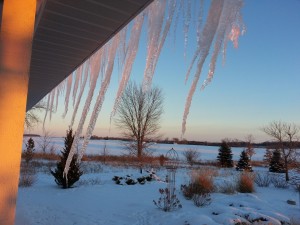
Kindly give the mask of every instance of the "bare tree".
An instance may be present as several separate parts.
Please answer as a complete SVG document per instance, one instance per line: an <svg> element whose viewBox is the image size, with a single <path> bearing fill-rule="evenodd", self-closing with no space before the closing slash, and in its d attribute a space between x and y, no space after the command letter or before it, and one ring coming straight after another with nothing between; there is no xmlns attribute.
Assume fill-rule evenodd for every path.
<svg viewBox="0 0 300 225"><path fill-rule="evenodd" d="M191 148L187 149L182 153L186 160L189 165L190 163L190 166L192 166L197 162L198 162L200 156L200 152L199 152L195 149L194 149Z"/></svg>
<svg viewBox="0 0 300 225"><path fill-rule="evenodd" d="M253 155L256 154L255 150L253 146L254 139L253 135L250 134L245 137L246 142L246 146L245 151L249 157L250 161L251 161Z"/></svg>
<svg viewBox="0 0 300 225"><path fill-rule="evenodd" d="M45 130L43 133L44 134L40 137L38 142L37 142L39 146L43 153L46 153L48 149L50 149L52 141L51 133L50 132Z"/></svg>
<svg viewBox="0 0 300 225"><path fill-rule="evenodd" d="M289 181L289 173L288 173L290 165L295 161L296 150L297 148L296 146L298 139L299 141L298 134L300 130L299 126L295 125L294 123L290 123L278 121L273 121L266 126L262 128L263 133L264 132L273 138L277 142L277 146L276 146L281 152L283 158L285 170L285 173L286 181Z"/></svg>
<svg viewBox="0 0 300 225"><path fill-rule="evenodd" d="M158 138L157 134L160 128L159 122L161 116L163 112L163 99L161 89L156 87L151 89L147 91L143 91L141 84L139 86L134 83L129 83L124 92L120 100L119 105L116 111L117 115L115 122L118 128L123 129L123 136L128 139L133 140L127 146L131 154L136 156L140 158L144 155L151 144L151 140L154 140Z"/></svg>
<svg viewBox="0 0 300 225"><path fill-rule="evenodd" d="M41 122L37 114L37 112L40 112L47 109L46 104L44 102L40 102L37 104L28 111L26 113L25 117L25 121L24 126L29 130L31 129L39 123Z"/></svg>

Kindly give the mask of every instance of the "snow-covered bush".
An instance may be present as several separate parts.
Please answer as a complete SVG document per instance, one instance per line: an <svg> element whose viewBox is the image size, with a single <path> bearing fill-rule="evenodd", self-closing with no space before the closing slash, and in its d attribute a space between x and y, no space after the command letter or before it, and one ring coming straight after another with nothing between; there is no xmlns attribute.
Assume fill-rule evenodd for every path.
<svg viewBox="0 0 300 225"><path fill-rule="evenodd" d="M194 203L197 207L203 207L209 205L211 202L211 198L210 193L205 193L207 194L194 194L192 198L192 199Z"/></svg>
<svg viewBox="0 0 300 225"><path fill-rule="evenodd" d="M19 185L21 187L29 187L33 185L37 180L37 178L36 171L34 167L30 167L26 165L22 166L20 174Z"/></svg>
<svg viewBox="0 0 300 225"><path fill-rule="evenodd" d="M271 177L269 173L265 173L257 172L256 174L255 172L255 177L254 182L260 187L269 187L270 184L272 180L271 181Z"/></svg>
<svg viewBox="0 0 300 225"><path fill-rule="evenodd" d="M220 183L217 187L218 192L226 194L232 194L236 193L237 187L237 183L233 181L225 180L224 180L221 185Z"/></svg>
<svg viewBox="0 0 300 225"><path fill-rule="evenodd" d="M182 206L179 200L175 194L170 192L171 191L167 188L163 189L159 189L159 192L161 195L157 202L154 200L153 199L153 203L160 209L166 212L168 212L176 210L180 208L182 208ZM174 191L175 193L175 188Z"/></svg>
<svg viewBox="0 0 300 225"><path fill-rule="evenodd" d="M274 174L271 179L272 183L274 186L274 187L278 188L282 188L283 189L288 188L289 185L288 182L284 179L285 178L279 175L276 175Z"/></svg>
<svg viewBox="0 0 300 225"><path fill-rule="evenodd" d="M246 172L242 172L244 173L241 173L238 180L237 181L237 190L242 193L250 193L254 192L254 177L253 173Z"/></svg>

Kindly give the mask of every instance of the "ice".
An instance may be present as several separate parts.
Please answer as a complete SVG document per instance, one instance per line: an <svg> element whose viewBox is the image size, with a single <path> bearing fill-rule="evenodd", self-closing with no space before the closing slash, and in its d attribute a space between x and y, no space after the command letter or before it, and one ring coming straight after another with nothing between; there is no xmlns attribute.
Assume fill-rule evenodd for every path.
<svg viewBox="0 0 300 225"><path fill-rule="evenodd" d="M65 117L68 111L69 99L72 87L73 79L73 75L69 75L67 79L66 89L65 98L65 109L63 115L63 117Z"/></svg>
<svg viewBox="0 0 300 225"><path fill-rule="evenodd" d="M212 0L208 16L204 27L202 33L206 34L200 36L198 47L199 45L199 59L197 64L197 68L192 85L188 94L186 101L183 118L182 125L182 137L185 133L186 129L186 122L189 112L192 101L193 96L197 87L197 84L199 80L202 70L203 65L209 53L210 48L217 30L220 19L222 12L224 1L220 0Z"/></svg>
<svg viewBox="0 0 300 225"><path fill-rule="evenodd" d="M121 96L127 84L131 74L133 64L135 60L138 49L140 38L143 23L145 14L140 14L136 19L134 23L131 31L130 40L128 44L127 52L125 62L126 60L124 67L120 83L118 89L113 108L111 115L111 117L114 116L117 107ZM121 42L121 45L122 49L124 48L122 44L125 42ZM122 40L122 38L119 39Z"/></svg>
<svg viewBox="0 0 300 225"><path fill-rule="evenodd" d="M103 81L102 81L99 93L92 113L84 139L83 144L79 152L78 158L78 162L80 162L83 155L86 149L95 126L100 111L105 97L105 94L110 83L111 78L113 69L114 67L114 63L117 49L119 44L119 40L120 40L118 33L115 38L114 38L110 47L107 63L107 66ZM68 171L67 164L66 166L65 173ZM70 156L69 154L68 161L69 161Z"/></svg>

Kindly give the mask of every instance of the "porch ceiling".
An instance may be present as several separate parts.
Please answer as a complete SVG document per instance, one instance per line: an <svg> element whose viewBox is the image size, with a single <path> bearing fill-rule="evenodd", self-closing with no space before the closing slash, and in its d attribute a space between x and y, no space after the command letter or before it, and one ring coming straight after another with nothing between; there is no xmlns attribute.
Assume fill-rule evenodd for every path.
<svg viewBox="0 0 300 225"><path fill-rule="evenodd" d="M36 17L36 25L33 43L28 95L27 100L27 111L32 107L69 75L80 65L94 52L101 47L148 5L154 0L47 0L39 6L39 11Z"/></svg>

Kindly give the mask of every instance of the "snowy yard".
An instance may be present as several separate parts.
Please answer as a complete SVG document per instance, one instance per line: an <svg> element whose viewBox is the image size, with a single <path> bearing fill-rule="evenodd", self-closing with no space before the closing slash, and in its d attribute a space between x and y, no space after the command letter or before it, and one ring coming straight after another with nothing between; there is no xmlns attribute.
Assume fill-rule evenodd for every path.
<svg viewBox="0 0 300 225"><path fill-rule="evenodd" d="M211 194L211 204L203 207L196 207L191 200L186 200L183 195L180 186L189 182L190 168L179 168L176 174L176 194L182 205L182 208L171 212L165 212L160 210L154 205L153 200L157 201L160 196L158 189L168 186L164 181L168 171L164 168L155 169L157 175L163 181L155 181L147 182L143 185L139 184L133 185L118 185L111 179L115 176L123 176L130 175L135 178L141 176L137 168L104 165L99 162L85 162L84 168L85 172L74 188L66 189L60 189L55 183L46 166L39 169L37 180L33 186L25 188L19 188L16 216L16 225L103 225L188 225L241 224L251 224L246 221L252 221L252 224L300 224L300 213L298 193L290 185L287 189L275 188L272 184L268 187L259 187L255 185L255 193L245 193L225 194L215 191ZM212 168L218 172L214 179L214 184L220 184L226 181L231 181L241 173L232 169L220 169ZM210 147L205 146L208 154L212 160L216 158L217 151L210 152ZM266 172L267 168L254 168L255 172ZM287 204L287 200L296 200L296 205ZM200 171L208 171L212 167L201 167ZM112 151L119 147L108 146ZM143 175L148 175L144 170ZM170 146L165 146L168 150Z"/></svg>

